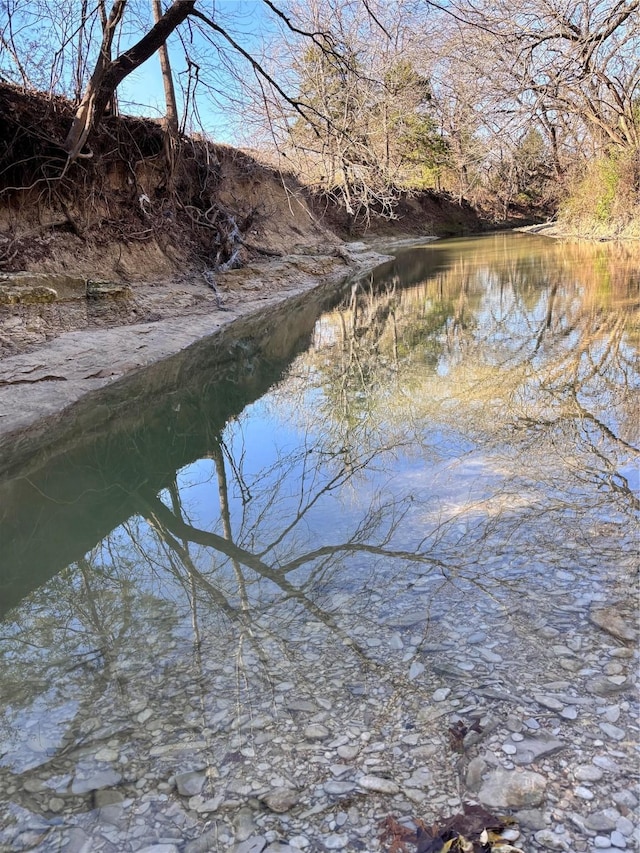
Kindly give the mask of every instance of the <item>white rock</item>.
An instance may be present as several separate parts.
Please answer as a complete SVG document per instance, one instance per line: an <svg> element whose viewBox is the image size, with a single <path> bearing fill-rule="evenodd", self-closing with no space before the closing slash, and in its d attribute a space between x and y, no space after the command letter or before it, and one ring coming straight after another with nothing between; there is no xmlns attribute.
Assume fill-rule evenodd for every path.
<svg viewBox="0 0 640 853"><path fill-rule="evenodd" d="M329 737L331 733L326 727L320 724L311 724L304 729L304 737L309 740L323 740Z"/></svg>
<svg viewBox="0 0 640 853"><path fill-rule="evenodd" d="M550 830L544 829L535 833L534 838L539 845L550 849L567 849L567 845L565 841L562 837L555 834Z"/></svg>
<svg viewBox="0 0 640 853"><path fill-rule="evenodd" d="M342 850L346 848L348 844L349 838L347 834L330 834L323 839L323 844L326 849L335 850Z"/></svg>
<svg viewBox="0 0 640 853"><path fill-rule="evenodd" d="M610 839L613 846L620 848L626 848L627 844L625 837L620 831L615 830L610 834Z"/></svg>
<svg viewBox="0 0 640 853"><path fill-rule="evenodd" d="M393 795L398 793L400 789L399 785L395 782L385 778L372 775L366 775L358 779L358 785L366 790L384 794Z"/></svg>
<svg viewBox="0 0 640 853"><path fill-rule="evenodd" d="M546 785L546 779L540 774L530 771L511 771L499 769L491 773L485 781L479 792L478 797L482 804L490 808L525 808L538 805L544 800Z"/></svg>
<svg viewBox="0 0 640 853"><path fill-rule="evenodd" d="M451 688L446 687L436 689L432 696L434 702L441 702L446 700L451 693Z"/></svg>
<svg viewBox="0 0 640 853"><path fill-rule="evenodd" d="M340 746L337 750L338 755L345 760L351 760L357 756L360 750L360 747L356 745L343 745L345 746Z"/></svg>
<svg viewBox="0 0 640 853"><path fill-rule="evenodd" d="M592 781L590 782L598 781L602 778L604 774L602 770L594 765L581 765L577 767L574 772L575 778L579 781Z"/></svg>
<svg viewBox="0 0 640 853"><path fill-rule="evenodd" d="M594 793L589 789L583 786L576 787L574 792L577 797L584 800L588 801L594 799Z"/></svg>

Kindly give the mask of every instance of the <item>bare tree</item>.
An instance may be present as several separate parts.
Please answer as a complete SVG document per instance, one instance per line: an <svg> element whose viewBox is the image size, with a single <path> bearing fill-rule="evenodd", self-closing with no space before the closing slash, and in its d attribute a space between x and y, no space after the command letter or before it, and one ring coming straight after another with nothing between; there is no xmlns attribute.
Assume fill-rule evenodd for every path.
<svg viewBox="0 0 640 853"><path fill-rule="evenodd" d="M535 0L525 3L521 2L457 0L446 11L465 35L461 43L465 62L473 67L487 90L500 92L503 103L531 116L543 116L548 125L559 127L565 116L573 116L593 135L603 143L635 151L640 145L640 124L637 107L640 90L640 0L598 0L587 4L574 0Z"/></svg>
<svg viewBox="0 0 640 853"><path fill-rule="evenodd" d="M148 59L162 46L173 31L193 12L196 0L176 0L145 36L130 48L112 60L112 47L115 34L124 14L128 0L115 0L105 25L99 55L92 75L86 88L64 144L70 162L79 156L90 134L100 122L107 106L121 82Z"/></svg>
<svg viewBox="0 0 640 853"><path fill-rule="evenodd" d="M166 110L166 128L171 136L177 136L178 132L178 111L176 99L175 90L168 49L166 41L161 44L158 50L165 94ZM162 18L162 9L160 0L152 0L152 5L155 23L158 24Z"/></svg>
<svg viewBox="0 0 640 853"><path fill-rule="evenodd" d="M306 112L301 117L275 92L262 86L257 89L254 104L268 130L266 137L277 147L285 163L293 167L306 181L344 208L352 222L367 218L372 210L392 217L399 192L424 180L425 171L443 146L432 117L430 83L415 64L416 25L424 16L409 16L416 11L414 5L402 0L386 3L345 2L341 0L316 0L292 7L297 19L304 22L305 29L313 31L328 25L327 39L332 50L282 32L271 48L273 77L291 79Z"/></svg>

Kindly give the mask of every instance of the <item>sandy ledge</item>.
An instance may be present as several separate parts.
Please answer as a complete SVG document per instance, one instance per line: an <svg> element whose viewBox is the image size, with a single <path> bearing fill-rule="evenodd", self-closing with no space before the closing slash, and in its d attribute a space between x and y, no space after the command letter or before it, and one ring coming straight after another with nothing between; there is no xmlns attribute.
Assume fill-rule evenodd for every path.
<svg viewBox="0 0 640 853"><path fill-rule="evenodd" d="M165 359L230 326L233 322L282 303L322 286L336 285L353 275L363 274L390 258L361 243L351 243L330 255L296 255L236 270L219 277L217 282L221 306L215 294L199 281L165 282L136 288L137 298L152 306L158 320L104 328L87 328L65 332L24 352L0 360L0 457L12 453L13 438L21 437L35 425L60 415L87 394L115 383L127 375Z"/></svg>

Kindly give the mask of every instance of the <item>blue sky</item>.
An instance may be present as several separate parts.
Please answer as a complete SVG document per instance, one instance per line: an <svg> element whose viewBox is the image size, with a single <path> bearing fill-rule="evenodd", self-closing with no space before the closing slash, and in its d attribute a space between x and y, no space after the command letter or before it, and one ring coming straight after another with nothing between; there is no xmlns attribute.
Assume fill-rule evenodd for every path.
<svg viewBox="0 0 640 853"><path fill-rule="evenodd" d="M260 50L262 36L274 32L274 22L262 0L205 0L197 7L205 14L211 17L222 26L228 26L234 38L249 52ZM123 113L160 117L165 113L164 96L158 55L156 53L140 68L124 80L118 91L121 109ZM225 88L231 96L237 84L218 62L216 68L218 96L216 105L210 97L200 97L199 102L199 111L204 131L217 141L233 144L239 142L237 130L238 115L236 107L225 106ZM180 81L186 81L186 66L184 52L179 36L175 33L168 42L180 110L182 103ZM197 34L193 44L194 53L207 46ZM143 33L132 31L129 35L133 44ZM246 62L239 57L240 68L249 70ZM183 24L180 32L187 36L187 27Z"/></svg>

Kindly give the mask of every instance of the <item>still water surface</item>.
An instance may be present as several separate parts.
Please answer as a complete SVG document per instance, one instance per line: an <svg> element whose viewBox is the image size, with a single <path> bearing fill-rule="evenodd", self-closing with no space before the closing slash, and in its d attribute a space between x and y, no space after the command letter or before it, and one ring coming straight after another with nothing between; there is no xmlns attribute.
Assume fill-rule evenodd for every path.
<svg viewBox="0 0 640 853"><path fill-rule="evenodd" d="M391 776L404 746L383 767L375 764L395 724L412 733L420 707L419 739L447 744L447 727L460 711L546 690L555 682L578 700L608 653L625 644L588 621L592 607L614 607L631 625L637 579L639 402L639 261L629 248L558 243L535 237L501 234L481 238L439 241L399 252L398 258L325 300L322 314L313 303L241 328L238 341L148 374L149 395L123 387L95 399L92 426L72 425L58 452L40 451L1 482L0 667L0 849L139 850L156 842L181 844L215 826L220 850L239 840L238 811L253 808L256 833L271 830L286 839L287 823L258 803L273 788L296 786L310 841L337 829L326 823L328 760L345 767L336 776L355 781L365 771ZM384 745L368 760L321 757L370 739ZM447 802L459 790L445 771L430 787L429 802ZM422 713L453 686L444 721ZM176 792L175 775L197 770L191 790Z"/></svg>

